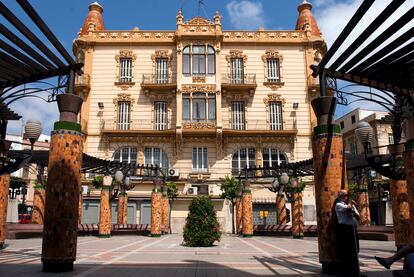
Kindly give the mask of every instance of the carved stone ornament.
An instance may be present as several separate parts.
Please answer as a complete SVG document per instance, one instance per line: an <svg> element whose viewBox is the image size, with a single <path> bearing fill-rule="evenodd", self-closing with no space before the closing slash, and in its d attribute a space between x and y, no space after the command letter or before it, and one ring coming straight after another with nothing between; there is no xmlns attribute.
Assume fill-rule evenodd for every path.
<svg viewBox="0 0 414 277"><path fill-rule="evenodd" d="M116 55L115 58L118 63L120 62L120 59L127 58L133 59L131 60L134 62L136 60L137 56L135 53L134 55L132 50L121 50L120 49L119 54Z"/></svg>
<svg viewBox="0 0 414 277"><path fill-rule="evenodd" d="M199 92L212 93L216 93L216 90L217 88L215 84L190 84L188 85L182 85L182 87L181 92L184 93Z"/></svg>
<svg viewBox="0 0 414 277"><path fill-rule="evenodd" d="M203 76L193 76L192 79L193 83L205 83L205 79L207 79Z"/></svg>
<svg viewBox="0 0 414 277"><path fill-rule="evenodd" d="M118 103L121 102L129 102L130 104L130 114L132 115L133 113L133 106L135 99L131 97L131 94L125 93L120 93L113 99L114 107L114 126L116 126L118 118ZM132 116L129 123L132 124Z"/></svg>
<svg viewBox="0 0 414 277"><path fill-rule="evenodd" d="M261 56L263 62L267 63L267 59L279 59L279 63L281 64L283 60L283 56L280 54L278 50L270 49L272 50L266 50L264 55Z"/></svg>
<svg viewBox="0 0 414 277"><path fill-rule="evenodd" d="M172 58L172 54L167 50L156 50L154 54L151 55L151 58L154 63L156 60L157 59L167 59L169 63L170 62Z"/></svg>
<svg viewBox="0 0 414 277"><path fill-rule="evenodd" d="M183 129L194 129L198 130L207 129L214 129L216 128L216 124L215 123L199 122L183 122Z"/></svg>
<svg viewBox="0 0 414 277"><path fill-rule="evenodd" d="M263 101L266 106L266 108L269 104L269 102L279 102L283 105L282 106L285 104L286 100L279 94L274 93L272 94L268 94L267 97L264 98Z"/></svg>
<svg viewBox="0 0 414 277"><path fill-rule="evenodd" d="M283 82L264 82L264 85L274 91L275 91L280 88L284 86L285 83Z"/></svg>
<svg viewBox="0 0 414 277"><path fill-rule="evenodd" d="M243 59L243 63L245 64L247 60L247 55L243 54L243 51L241 50L235 49L231 49L233 50L229 50L229 54L225 55L226 61L230 63L231 59L234 59L239 58Z"/></svg>
<svg viewBox="0 0 414 277"><path fill-rule="evenodd" d="M114 84L118 87L119 87L123 90L128 90L126 89L130 88L136 84L132 81L128 82L120 82L120 63L121 59L131 59L132 61L132 65L131 63L132 69L131 68L132 74L132 80L133 80L135 65L135 61L137 57L138 56L132 52L134 51L130 50L126 49L127 50L121 50L120 49L119 54L115 55L116 65L116 81Z"/></svg>
<svg viewBox="0 0 414 277"><path fill-rule="evenodd" d="M195 17L191 19L190 19L183 24L188 25L213 25L215 24L211 21L205 18L201 17Z"/></svg>

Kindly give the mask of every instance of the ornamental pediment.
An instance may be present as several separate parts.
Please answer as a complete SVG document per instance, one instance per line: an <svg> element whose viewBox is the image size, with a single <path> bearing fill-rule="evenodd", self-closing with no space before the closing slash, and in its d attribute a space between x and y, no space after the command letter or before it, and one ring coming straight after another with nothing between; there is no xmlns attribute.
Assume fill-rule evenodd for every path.
<svg viewBox="0 0 414 277"><path fill-rule="evenodd" d="M214 25L214 23L207 19L202 17L195 17L191 19L190 19L183 24L185 25Z"/></svg>

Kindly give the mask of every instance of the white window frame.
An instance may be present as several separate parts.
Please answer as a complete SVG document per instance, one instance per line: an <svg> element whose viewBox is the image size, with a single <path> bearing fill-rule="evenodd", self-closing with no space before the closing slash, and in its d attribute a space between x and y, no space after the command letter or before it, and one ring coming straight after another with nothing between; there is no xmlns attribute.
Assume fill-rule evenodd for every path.
<svg viewBox="0 0 414 277"><path fill-rule="evenodd" d="M243 84L244 82L244 59L242 58L231 58L230 61L230 75L231 83L238 84Z"/></svg>
<svg viewBox="0 0 414 277"><path fill-rule="evenodd" d="M245 102L243 101L233 101L232 104L232 129L235 130L245 130L246 126L245 121Z"/></svg>
<svg viewBox="0 0 414 277"><path fill-rule="evenodd" d="M161 84L163 84L168 83L169 75L168 59L166 58L156 58L156 66L155 71L156 69L155 79L156 83Z"/></svg>
<svg viewBox="0 0 414 277"><path fill-rule="evenodd" d="M275 58L268 58L266 62L267 62L267 82L279 82L281 81L280 72L280 63L279 59Z"/></svg>
<svg viewBox="0 0 414 277"><path fill-rule="evenodd" d="M242 169L241 162L242 164L241 157L241 151L244 150L246 151L246 165L248 165L250 166L251 161L252 163L252 165L256 165L256 149L251 147L247 147L245 148L241 148L234 152L232 156L232 167L231 165L232 170L232 174L238 174L245 168L243 167ZM237 164L238 162L237 169L237 173L235 172L236 168L233 167L234 154L235 156L237 152ZM249 155L249 151L250 153L252 149L253 150L254 156L252 159L253 160L250 160Z"/></svg>
<svg viewBox="0 0 414 277"><path fill-rule="evenodd" d="M208 148L206 147L193 147L192 152L192 170L196 172L208 172Z"/></svg>
<svg viewBox="0 0 414 277"><path fill-rule="evenodd" d="M120 67L119 82L124 83L131 83L133 78L132 77L132 62L133 62L132 58L120 58Z"/></svg>
<svg viewBox="0 0 414 277"><path fill-rule="evenodd" d="M216 53L214 49L215 48L208 44L190 44L183 48L183 59L182 61L183 75L188 76L198 76L203 77L209 75L216 75ZM195 67L194 64L195 64L194 59L195 57L199 57L203 55L202 61L204 58L204 73L199 72L195 72L195 68L200 69L200 66ZM204 47L204 53L195 53L194 47ZM189 73L184 71L186 67L184 62L188 61L188 65ZM213 70L211 72L209 67L210 63ZM184 56L187 57L188 58L184 58Z"/></svg>
<svg viewBox="0 0 414 277"><path fill-rule="evenodd" d="M280 166L283 162L283 160L288 164L288 160L286 154L279 149L277 148L264 148L263 151L263 165L264 167L266 162L268 162L270 164L267 166L271 167L276 166ZM272 152L276 150L277 158L276 160L272 160ZM268 156L269 158L268 160L264 158L266 152L268 152ZM281 159L282 156L284 159ZM274 164L275 163L277 164Z"/></svg>
<svg viewBox="0 0 414 277"><path fill-rule="evenodd" d="M154 119L155 125L155 130L166 130L168 125L168 103L163 101L156 101L158 102L154 102L154 113L155 121Z"/></svg>
<svg viewBox="0 0 414 277"><path fill-rule="evenodd" d="M159 152L159 157L158 157L160 162L161 163L157 164L161 169L167 169L168 171L169 163L168 156L162 148L156 147L146 147L144 150L144 163L147 164L156 165L154 161L155 160L154 155L157 149ZM151 155L150 156L150 161L147 160L147 154ZM163 158L166 158L165 162L167 163L164 166L163 162ZM163 172L166 173L168 172Z"/></svg>
<svg viewBox="0 0 414 277"><path fill-rule="evenodd" d="M282 103L280 102L269 102L268 106L269 116L269 122L270 130L283 130L283 118Z"/></svg>
<svg viewBox="0 0 414 277"><path fill-rule="evenodd" d="M394 138L393 133L388 133L388 141L390 145L394 145Z"/></svg>
<svg viewBox="0 0 414 277"><path fill-rule="evenodd" d="M195 92L189 94L185 93L183 94L182 109L182 116L183 122L207 123L215 123L217 120L217 96L213 93ZM197 100L204 100L205 108L204 106L205 118L196 118L194 108L194 106ZM185 115L184 102L187 102L189 105L189 118L185 118L184 113Z"/></svg>
<svg viewBox="0 0 414 277"><path fill-rule="evenodd" d="M131 102L127 101L119 101L118 103L118 107L117 124L118 130L128 130L130 129L131 115Z"/></svg>
<svg viewBox="0 0 414 277"><path fill-rule="evenodd" d="M116 162L122 162L133 163L137 161L137 148L133 147L123 147L119 148L114 152L112 160ZM128 158L125 162L125 160L123 160L123 155L124 150L128 151ZM118 151L119 153L119 160L117 160L116 161L115 156ZM135 157L134 155L135 153Z"/></svg>

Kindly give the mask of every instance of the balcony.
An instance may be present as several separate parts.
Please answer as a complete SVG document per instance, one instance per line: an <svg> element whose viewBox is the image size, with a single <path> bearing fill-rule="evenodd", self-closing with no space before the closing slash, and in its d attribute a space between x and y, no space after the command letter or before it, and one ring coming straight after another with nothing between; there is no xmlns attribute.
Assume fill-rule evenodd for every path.
<svg viewBox="0 0 414 277"><path fill-rule="evenodd" d="M76 75L75 82L75 90L78 92L85 92L90 90L90 79L91 79L89 74L84 74L80 75Z"/></svg>
<svg viewBox="0 0 414 277"><path fill-rule="evenodd" d="M176 79L175 75L171 74L166 75L148 74L143 74L142 79L141 87L145 90L149 90L147 91L154 90L171 90L175 89L177 85L176 83Z"/></svg>
<svg viewBox="0 0 414 277"><path fill-rule="evenodd" d="M175 129L171 129L171 123L167 123L164 130L156 130L160 128L160 125L156 126L156 124L151 122L151 120L146 120L140 119L142 120L136 120L132 122L128 123L120 124L111 120L101 120L100 129L102 134L143 134L156 135L175 134Z"/></svg>
<svg viewBox="0 0 414 277"><path fill-rule="evenodd" d="M234 90L239 91L243 90L245 91L249 91L249 93L253 93L255 90L257 86L256 78L256 74L245 74L242 76L233 76L229 74L223 74L221 78L221 85L222 89L227 90Z"/></svg>
<svg viewBox="0 0 414 277"><path fill-rule="evenodd" d="M309 75L308 78L308 88L310 92L315 92L315 93L319 91L320 90L320 86L319 77L315 78L311 75Z"/></svg>
<svg viewBox="0 0 414 277"><path fill-rule="evenodd" d="M223 121L223 132L230 135L246 136L251 135L296 135L298 131L298 128L296 119L290 118L285 120L280 124L270 124L264 120L250 120L246 122L243 127L243 124L238 124L237 126L233 126L232 123L227 122Z"/></svg>

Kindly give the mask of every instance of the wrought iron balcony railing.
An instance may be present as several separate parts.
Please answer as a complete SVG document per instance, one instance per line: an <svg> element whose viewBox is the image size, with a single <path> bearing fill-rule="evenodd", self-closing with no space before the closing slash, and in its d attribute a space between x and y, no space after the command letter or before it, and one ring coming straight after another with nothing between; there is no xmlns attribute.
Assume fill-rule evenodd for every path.
<svg viewBox="0 0 414 277"><path fill-rule="evenodd" d="M163 88L172 88L176 86L176 76L172 74L143 74L142 76L142 80L141 87L149 89L154 88L158 89Z"/></svg>
<svg viewBox="0 0 414 277"><path fill-rule="evenodd" d="M85 74L80 75L76 75L75 82L75 88L84 89L90 89L90 75L85 73Z"/></svg>
<svg viewBox="0 0 414 277"><path fill-rule="evenodd" d="M223 74L221 80L223 86L223 84L240 85L256 85L256 74L233 75L230 74Z"/></svg>
<svg viewBox="0 0 414 277"><path fill-rule="evenodd" d="M280 122L271 123L264 120L247 120L249 121L235 123L223 121L223 128L225 129L239 131L298 131L298 124L296 119L289 119L285 119ZM304 128L310 128L305 126L304 126Z"/></svg>
<svg viewBox="0 0 414 277"><path fill-rule="evenodd" d="M172 123L168 122L164 124L160 124L151 122L151 120L146 120L140 119L142 120L135 120L131 122L127 122L123 123L115 122L111 120L101 120L100 128L102 132L110 132L114 131L121 132L126 131L124 132L139 131L163 131L167 130L171 128L171 124Z"/></svg>

